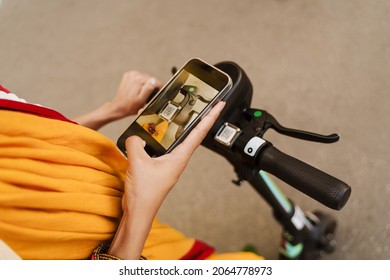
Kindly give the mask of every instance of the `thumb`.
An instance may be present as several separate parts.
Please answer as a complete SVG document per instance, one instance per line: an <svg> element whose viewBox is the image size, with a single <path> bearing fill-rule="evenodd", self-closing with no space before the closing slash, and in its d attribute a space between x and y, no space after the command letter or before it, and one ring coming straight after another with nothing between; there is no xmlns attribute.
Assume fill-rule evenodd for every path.
<svg viewBox="0 0 390 280"><path fill-rule="evenodd" d="M148 156L144 149L146 144L146 142L138 136L130 136L130 137L126 139L125 146L126 146L127 156L130 162L131 157L132 158L139 157L143 158L142 157Z"/></svg>

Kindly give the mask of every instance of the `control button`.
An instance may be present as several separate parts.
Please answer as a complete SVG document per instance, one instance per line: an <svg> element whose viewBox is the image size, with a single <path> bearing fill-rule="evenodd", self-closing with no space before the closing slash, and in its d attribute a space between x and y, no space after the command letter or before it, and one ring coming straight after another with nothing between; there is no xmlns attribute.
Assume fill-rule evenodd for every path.
<svg viewBox="0 0 390 280"><path fill-rule="evenodd" d="M240 128L237 127L229 123L226 123L222 125L222 126L219 130L214 138L217 141L227 147L231 147L234 142L240 134L241 132Z"/></svg>
<svg viewBox="0 0 390 280"><path fill-rule="evenodd" d="M246 145L244 149L244 152L250 156L254 157L262 145L266 143L266 141L265 140L261 138L256 136L256 137L251 138Z"/></svg>
<svg viewBox="0 0 390 280"><path fill-rule="evenodd" d="M262 116L263 112L259 110L258 110L253 113L254 117L256 117L257 118Z"/></svg>

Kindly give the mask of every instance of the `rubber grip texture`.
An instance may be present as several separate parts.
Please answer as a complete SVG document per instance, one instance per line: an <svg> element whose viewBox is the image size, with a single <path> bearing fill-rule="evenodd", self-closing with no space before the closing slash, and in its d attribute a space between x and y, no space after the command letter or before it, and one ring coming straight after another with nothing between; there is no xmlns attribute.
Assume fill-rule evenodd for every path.
<svg viewBox="0 0 390 280"><path fill-rule="evenodd" d="M349 198L351 193L351 188L347 184L332 176L299 160L280 151L278 149L271 145L264 150L260 156L259 165L260 169L270 173L282 180L293 187L332 209L339 210L345 205Z"/></svg>

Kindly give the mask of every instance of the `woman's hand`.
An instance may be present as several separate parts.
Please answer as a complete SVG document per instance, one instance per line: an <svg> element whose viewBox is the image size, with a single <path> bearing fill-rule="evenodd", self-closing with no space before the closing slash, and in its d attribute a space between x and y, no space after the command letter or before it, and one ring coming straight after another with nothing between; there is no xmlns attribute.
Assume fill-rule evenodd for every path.
<svg viewBox="0 0 390 280"><path fill-rule="evenodd" d="M145 105L147 99L155 89L158 89L162 87L162 82L152 77L147 74L136 71L129 71L124 74L115 97L110 103L112 114L116 116L118 119L132 115L137 114L140 109Z"/></svg>
<svg viewBox="0 0 390 280"><path fill-rule="evenodd" d="M216 120L224 106L225 102L220 102L213 108L193 130L182 143L178 146L170 153L156 158L152 158L144 151L144 141L135 135L127 139L126 144L129 165L126 176L125 189L123 200L123 207L124 215L119 228L110 249L110 253L124 259L138 259L141 253L153 220L165 198L176 183L187 165L192 154L201 143Z"/></svg>
<svg viewBox="0 0 390 280"><path fill-rule="evenodd" d="M116 96L110 101L104 104L98 108L88 113L74 119L75 122L92 129L97 130L103 126L111 122L128 116L135 115L145 104L147 99L155 89L161 88L162 82L152 77L147 74L136 71L129 71L124 74L120 83Z"/></svg>

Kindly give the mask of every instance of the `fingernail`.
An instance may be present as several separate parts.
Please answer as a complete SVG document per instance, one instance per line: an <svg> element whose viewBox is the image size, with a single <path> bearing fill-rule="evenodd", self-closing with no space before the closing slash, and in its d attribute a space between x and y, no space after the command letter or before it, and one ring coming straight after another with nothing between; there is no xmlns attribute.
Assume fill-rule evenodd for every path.
<svg viewBox="0 0 390 280"><path fill-rule="evenodd" d="M145 149L146 143L147 142L143 140L142 143L142 144Z"/></svg>
<svg viewBox="0 0 390 280"><path fill-rule="evenodd" d="M220 110L222 110L224 107L226 103L225 101L219 101L217 105L218 105Z"/></svg>
<svg viewBox="0 0 390 280"><path fill-rule="evenodd" d="M150 78L149 81L149 83L153 85L153 86L156 85L157 82L155 78Z"/></svg>

